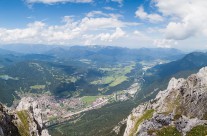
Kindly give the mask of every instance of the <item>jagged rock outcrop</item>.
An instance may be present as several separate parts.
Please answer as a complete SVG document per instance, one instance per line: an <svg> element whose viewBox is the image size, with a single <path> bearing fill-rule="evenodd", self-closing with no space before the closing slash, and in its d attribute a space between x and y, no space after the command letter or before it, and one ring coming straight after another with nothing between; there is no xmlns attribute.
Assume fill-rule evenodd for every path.
<svg viewBox="0 0 207 136"><path fill-rule="evenodd" d="M116 125L113 129L111 133L111 135L117 135L117 136L120 135L124 135L121 133L125 132L122 130L125 130L126 120L125 118L123 121L122 119L122 121L117 124L119 125ZM113 134L113 133L114 133L115 134Z"/></svg>
<svg viewBox="0 0 207 136"><path fill-rule="evenodd" d="M38 103L33 99L29 97L30 98L22 98L22 99L19 104L15 110L11 110L5 106L4 107L1 103L0 106L0 136L49 136L49 134L47 130L45 129L44 128L43 122L41 116L42 118L41 110L39 107Z"/></svg>
<svg viewBox="0 0 207 136"><path fill-rule="evenodd" d="M42 117L42 114L41 109L38 104L39 103L32 98L30 97L25 97L23 98L22 98L19 104L16 108L17 114L19 116L18 112L19 113L27 114L29 123L29 131L30 135L41 136L49 136L49 134L47 130L45 129L44 128Z"/></svg>
<svg viewBox="0 0 207 136"><path fill-rule="evenodd" d="M191 75L186 79L181 78L179 79L172 78L169 83L167 89L163 91L161 91L157 94L156 98L135 108L129 116L127 120L127 125L125 131L124 136L130 136L137 135L139 136L162 135L162 133L166 134L181 135L188 135L201 132L204 136L207 135L205 130L200 129L203 128L207 129L207 71L207 67L204 67L196 74ZM197 128L200 131L196 131ZM199 133L194 135L200 135Z"/></svg>
<svg viewBox="0 0 207 136"><path fill-rule="evenodd" d="M9 113L8 114L8 109L4 106L1 104L0 105L0 136L20 136L19 131L18 133L18 129L13 122L14 119L15 121L15 116Z"/></svg>

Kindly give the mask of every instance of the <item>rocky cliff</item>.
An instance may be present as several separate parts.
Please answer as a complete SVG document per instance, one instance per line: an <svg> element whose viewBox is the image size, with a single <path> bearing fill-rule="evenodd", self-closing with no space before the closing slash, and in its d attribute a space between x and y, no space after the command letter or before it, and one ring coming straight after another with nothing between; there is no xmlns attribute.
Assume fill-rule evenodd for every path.
<svg viewBox="0 0 207 136"><path fill-rule="evenodd" d="M174 136L207 136L207 67L203 67L197 74L190 75L187 79L181 79L183 78L178 79L172 78L169 83L167 89L159 92L155 99L141 105L134 109L127 119L127 125L125 131L124 136Z"/></svg>
<svg viewBox="0 0 207 136"><path fill-rule="evenodd" d="M1 104L0 105L0 136L49 136L48 132L45 128L44 130L44 124L43 126L41 111L37 102L31 98L23 98L18 105L15 110L12 110Z"/></svg>

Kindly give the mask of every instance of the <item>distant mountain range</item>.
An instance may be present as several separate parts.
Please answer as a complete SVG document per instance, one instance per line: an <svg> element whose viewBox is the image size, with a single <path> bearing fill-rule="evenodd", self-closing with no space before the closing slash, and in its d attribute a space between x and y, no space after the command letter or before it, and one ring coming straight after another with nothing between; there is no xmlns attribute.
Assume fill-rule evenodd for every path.
<svg viewBox="0 0 207 136"><path fill-rule="evenodd" d="M154 73L162 78L164 77L171 76L174 74L175 74L182 71L188 71L197 70L207 65L207 53L198 52L195 52L188 54L181 59L166 64L158 65L148 71Z"/></svg>
<svg viewBox="0 0 207 136"><path fill-rule="evenodd" d="M150 92L155 89L161 90L165 88L166 88L167 84L171 77L175 77L178 78L183 77L187 77L191 74L196 72L201 68L205 66L207 66L207 53L199 52L193 52L186 55L182 58L168 63L157 65L149 69L145 72L144 79L145 81L143 85L143 90L140 95L139 97L142 97Z"/></svg>
<svg viewBox="0 0 207 136"><path fill-rule="evenodd" d="M10 45L5 46L1 46L5 49L0 49L0 93L1 91L0 101L6 103L11 103L15 95L15 91L20 92L26 92L41 93L47 91L49 91L56 96L60 97L64 96L69 97L77 94L82 95L87 95L110 94L116 91L125 89L131 85L136 77L138 72L142 70L140 62L145 61L163 60L168 61L176 60L184 55L181 51L174 49L155 48L151 49L144 48L140 49L132 49L108 46L75 46L69 47L61 46L29 45ZM133 62L133 68L131 66Z"/></svg>
<svg viewBox="0 0 207 136"><path fill-rule="evenodd" d="M144 78L145 82L143 85L143 94L139 97L143 97L144 94L148 94L153 88L164 88L166 85L170 77L175 76L186 76L194 72L203 66L207 65L207 53L196 52L185 55L182 51L176 49L166 48L151 48L131 49L118 47L106 46L74 46L70 47L62 46L34 45L16 45L8 46L4 45L6 46L1 46L5 49L0 49L0 67L1 65L0 73L3 78L6 74L12 77L17 77L22 78L27 77L25 81L28 81L28 83L24 83L27 89L34 84L44 84L48 81L57 83L55 79L51 76L49 71L53 70L58 71L63 75L67 75L73 77L79 70L78 76L75 77L85 77L77 81L78 86L84 86L85 93L88 87L88 94L98 94L93 91L89 91L90 85L92 81L98 80L105 76L97 69L104 67L111 68L116 67L120 65L129 65L130 62L134 62L141 67L140 62L144 61L148 62L158 60L163 60L172 61L172 62L155 66L155 67L148 69L145 73ZM66 87L72 90L77 89L75 84L68 83L58 89L62 90ZM11 81L7 81L3 80L0 87L1 88L10 88L5 86L11 86ZM41 71L38 71L37 67L31 67L30 64L35 63L43 67L44 74L41 74ZM54 87L47 88L61 94L60 92L56 90L59 87L57 85L55 90ZM39 76L39 78L32 78L36 76L32 75L32 73ZM119 88L111 88L112 90L116 90L121 87L116 86ZM122 87L126 86L126 81L124 83ZM23 84L23 79L19 85ZM16 83L15 88L19 88ZM99 88L93 86L95 90ZM127 83L129 85L132 80ZM159 82L163 82L160 86Z"/></svg>
<svg viewBox="0 0 207 136"><path fill-rule="evenodd" d="M182 55L183 55L183 52L179 50L171 48L147 48L133 49L125 48L110 46L100 46L96 45L92 46L67 46L47 45L33 45L29 44L29 45L25 44L21 45L14 44L10 45L2 45L1 44L0 49L2 49L2 53L0 50L0 54L5 52L7 51L25 54L47 54L56 56L61 57L74 59L81 58L95 59L95 57L99 57L97 58L111 56L121 60L122 59L127 60L136 59L140 60L145 59L176 59ZM109 58L107 59L111 59L113 58Z"/></svg>
<svg viewBox="0 0 207 136"><path fill-rule="evenodd" d="M59 47L60 46L54 45L49 45L33 44L10 44L8 45L0 45L1 50L2 49L11 51L20 53L25 54L40 54L48 51L54 48Z"/></svg>
<svg viewBox="0 0 207 136"><path fill-rule="evenodd" d="M179 58L183 55L183 52L179 50L175 49L159 48L149 48L133 49L117 47L107 46L73 46L67 49L66 49L59 47L60 48L55 48L47 52L46 54L57 56L64 58L79 59L89 59L98 62L109 62L114 63L120 61L134 61L132 60L138 61L143 60L147 60L164 59L175 60Z"/></svg>

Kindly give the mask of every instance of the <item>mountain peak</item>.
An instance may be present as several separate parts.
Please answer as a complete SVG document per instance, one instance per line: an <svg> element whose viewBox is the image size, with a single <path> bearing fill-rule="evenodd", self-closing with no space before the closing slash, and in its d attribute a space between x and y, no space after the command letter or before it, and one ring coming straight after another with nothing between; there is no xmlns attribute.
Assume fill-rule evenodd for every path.
<svg viewBox="0 0 207 136"><path fill-rule="evenodd" d="M207 117L206 119L207 113L207 93L206 89L207 83L207 67L203 67L205 68L200 69L197 74L193 74L186 79L180 78L178 79L172 78L169 83L167 89L158 93L155 99L151 100L151 101L138 106L138 107L133 110L127 121L127 125L124 136L129 136L133 135L144 136L157 135L163 132L166 134L172 134L172 130L175 135L187 135L193 134L195 130L199 130L203 133L206 129Z"/></svg>

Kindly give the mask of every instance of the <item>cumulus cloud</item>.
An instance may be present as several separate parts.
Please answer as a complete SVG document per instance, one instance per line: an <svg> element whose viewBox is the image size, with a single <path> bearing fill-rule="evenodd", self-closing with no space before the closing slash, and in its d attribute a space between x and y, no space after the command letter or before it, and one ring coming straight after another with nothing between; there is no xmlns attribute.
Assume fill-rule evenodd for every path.
<svg viewBox="0 0 207 136"><path fill-rule="evenodd" d="M122 29L118 27L119 28L116 28L115 32L111 34L107 33L102 33L98 35L98 39L99 37L102 41L106 41L110 42L114 40L115 39L117 39L122 37L126 34L125 33Z"/></svg>
<svg viewBox="0 0 207 136"><path fill-rule="evenodd" d="M152 13L154 14L149 14L145 12L143 7L141 6L140 6L135 13L136 17L141 19L144 20L150 21L151 22L155 22L153 23L158 22L159 22L163 21L163 17L158 14Z"/></svg>
<svg viewBox="0 0 207 136"><path fill-rule="evenodd" d="M177 42L173 40L163 39L158 39L154 40L154 45L156 45L156 47L163 48L171 48L172 46L177 44Z"/></svg>
<svg viewBox="0 0 207 136"><path fill-rule="evenodd" d="M170 22L169 22L164 30L166 38L171 39L179 40L183 40L196 35L203 35L207 36L207 24L204 22L207 22L207 15L206 17L207 9L207 1L203 0L167 0L169 1L163 0L153 0L155 4L155 5L162 14L167 17L171 18Z"/></svg>
<svg viewBox="0 0 207 136"><path fill-rule="evenodd" d="M66 2L75 3L90 3L94 1L92 0L25 0L28 4L37 3L51 4L58 3L68 3Z"/></svg>
<svg viewBox="0 0 207 136"><path fill-rule="evenodd" d="M39 21L34 22L27 25L27 27L23 28L12 29L0 28L0 40L2 44L15 43L26 43L49 44L81 44L81 41L86 40L90 41L90 39L86 39L84 35L92 35L91 38L94 38L94 34L95 35L95 39L98 40L106 42L110 42L114 40L124 36L126 34L125 33L122 29L122 28L138 24L127 22L122 21L118 18L108 15L108 17L93 17L95 16L90 17L86 16L80 20L74 20L72 16L65 16L63 19L64 24L62 25L47 25L46 23ZM108 32L113 31L115 32L110 33Z"/></svg>
<svg viewBox="0 0 207 136"><path fill-rule="evenodd" d="M91 45L95 44L97 40L99 40L105 42L112 42L114 40L124 37L126 33L120 28L118 26L113 33L101 33L97 35L84 35L84 37L86 40L84 44L87 45Z"/></svg>

